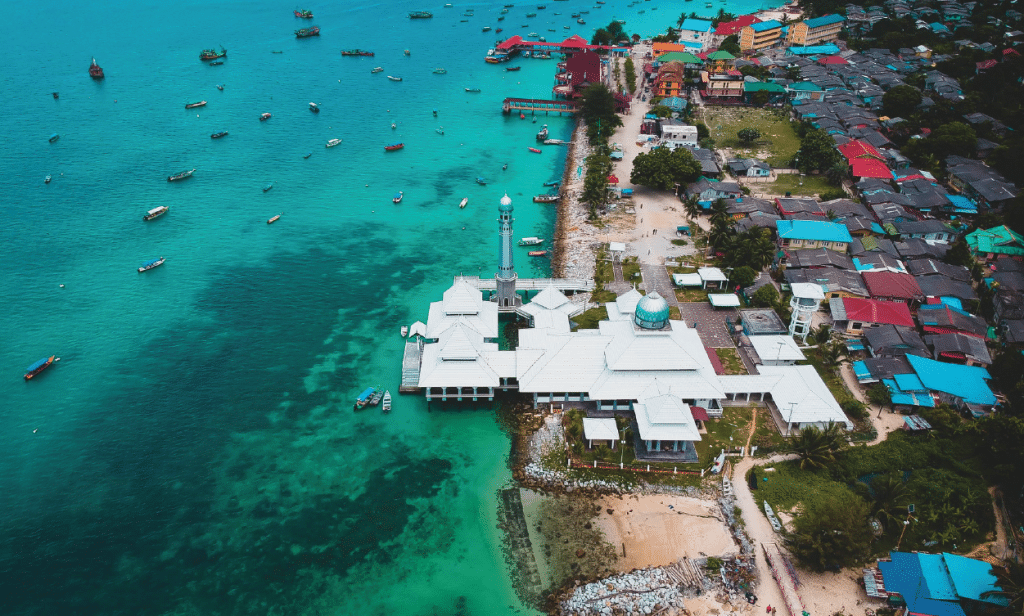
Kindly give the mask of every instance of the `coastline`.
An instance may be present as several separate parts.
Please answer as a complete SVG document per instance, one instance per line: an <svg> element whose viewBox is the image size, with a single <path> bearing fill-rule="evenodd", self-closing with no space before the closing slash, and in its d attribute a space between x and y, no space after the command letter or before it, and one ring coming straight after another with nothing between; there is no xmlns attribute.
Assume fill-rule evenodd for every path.
<svg viewBox="0 0 1024 616"><path fill-rule="evenodd" d="M597 230L589 222L587 208L580 202L583 186L583 176L576 174L575 170L581 167L590 150L590 145L586 133L586 128L582 119L577 119L563 173L561 191L562 196L559 201L553 240L552 276L559 278L573 278L592 279L596 270L596 245L593 240Z"/></svg>

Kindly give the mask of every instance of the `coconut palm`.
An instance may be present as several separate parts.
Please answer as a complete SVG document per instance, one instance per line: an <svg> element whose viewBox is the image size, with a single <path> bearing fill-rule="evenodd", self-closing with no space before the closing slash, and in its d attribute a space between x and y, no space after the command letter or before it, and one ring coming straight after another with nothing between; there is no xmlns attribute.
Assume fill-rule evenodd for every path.
<svg viewBox="0 0 1024 616"><path fill-rule="evenodd" d="M835 454L829 436L814 426L805 428L789 442L789 451L797 454L800 458L800 468L823 468L828 464L835 461Z"/></svg>
<svg viewBox="0 0 1024 616"><path fill-rule="evenodd" d="M871 482L871 487L873 494L871 505L871 513L876 516L886 529L890 529L899 524L906 518L910 495L905 484L899 476L892 474L876 476Z"/></svg>
<svg viewBox="0 0 1024 616"><path fill-rule="evenodd" d="M756 269L762 269L771 264L774 260L776 247L767 230L762 228L752 228L745 235L745 242L747 247L748 253L749 264Z"/></svg>

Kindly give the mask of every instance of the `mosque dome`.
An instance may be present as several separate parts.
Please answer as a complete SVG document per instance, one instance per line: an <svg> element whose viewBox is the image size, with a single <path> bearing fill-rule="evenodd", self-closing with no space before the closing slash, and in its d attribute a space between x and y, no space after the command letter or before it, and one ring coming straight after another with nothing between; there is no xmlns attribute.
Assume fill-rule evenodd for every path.
<svg viewBox="0 0 1024 616"><path fill-rule="evenodd" d="M641 299L637 304L634 315L634 322L638 326L645 329L660 329L666 326L669 319L670 307L667 301L656 292L652 291Z"/></svg>
<svg viewBox="0 0 1024 616"><path fill-rule="evenodd" d="M500 201L499 210L501 212L510 212L513 210L512 201L510 197L506 193Z"/></svg>

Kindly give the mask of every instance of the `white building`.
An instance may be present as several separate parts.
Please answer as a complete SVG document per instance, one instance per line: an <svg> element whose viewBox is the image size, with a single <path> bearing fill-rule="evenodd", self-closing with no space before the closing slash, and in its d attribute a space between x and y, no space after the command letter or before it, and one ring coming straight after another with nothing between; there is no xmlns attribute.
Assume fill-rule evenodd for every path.
<svg viewBox="0 0 1024 616"><path fill-rule="evenodd" d="M715 28L711 21L691 18L686 18L678 31L678 41L686 47L689 52L698 53L706 50L711 46Z"/></svg>
<svg viewBox="0 0 1024 616"><path fill-rule="evenodd" d="M694 148L698 146L697 130L696 126L689 125L664 121L661 127L662 135L661 139L663 145L673 150L683 146Z"/></svg>

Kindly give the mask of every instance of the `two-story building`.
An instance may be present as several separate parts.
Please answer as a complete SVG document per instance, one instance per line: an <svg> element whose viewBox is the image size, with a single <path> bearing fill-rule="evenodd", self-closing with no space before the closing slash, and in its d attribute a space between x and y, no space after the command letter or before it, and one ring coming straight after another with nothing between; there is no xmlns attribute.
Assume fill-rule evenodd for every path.
<svg viewBox="0 0 1024 616"><path fill-rule="evenodd" d="M786 249L825 248L845 253L852 239L851 235L845 225L826 221L798 220L780 220L775 223L781 248Z"/></svg>
<svg viewBox="0 0 1024 616"><path fill-rule="evenodd" d="M661 134L661 144L673 150L682 146L696 148L698 144L697 130L696 126L690 125L680 120L672 119L661 120L660 126Z"/></svg>
<svg viewBox="0 0 1024 616"><path fill-rule="evenodd" d="M819 43L837 40L845 22L843 15L831 14L823 16L805 20L789 26L786 42L790 45L802 46L815 45Z"/></svg>
<svg viewBox="0 0 1024 616"><path fill-rule="evenodd" d="M701 71L701 80L704 87L704 97L711 99L722 99L738 101L743 100L745 85L742 73L735 70L729 70L724 72L712 73Z"/></svg>

